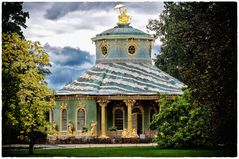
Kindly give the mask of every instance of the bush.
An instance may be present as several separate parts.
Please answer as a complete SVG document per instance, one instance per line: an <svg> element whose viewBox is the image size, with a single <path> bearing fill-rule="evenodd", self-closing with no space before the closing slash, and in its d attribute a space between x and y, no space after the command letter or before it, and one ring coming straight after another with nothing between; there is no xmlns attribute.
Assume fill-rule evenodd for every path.
<svg viewBox="0 0 239 159"><path fill-rule="evenodd" d="M188 89L183 92L185 93L181 96L178 96L172 101L167 100L165 96L161 96L160 103L161 110L159 114L155 115L151 124L150 128L158 131L157 136L155 140L161 148L168 148L173 147L175 148L188 147L210 146L212 143L211 137L213 136L213 127L211 122L212 116L212 111L209 105L198 106L197 101L193 100L191 96L192 91Z"/></svg>

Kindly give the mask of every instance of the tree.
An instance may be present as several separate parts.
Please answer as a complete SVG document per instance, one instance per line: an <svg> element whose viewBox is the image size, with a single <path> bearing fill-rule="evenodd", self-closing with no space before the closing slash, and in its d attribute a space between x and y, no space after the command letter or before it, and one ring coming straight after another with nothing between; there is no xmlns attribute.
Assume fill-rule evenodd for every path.
<svg viewBox="0 0 239 159"><path fill-rule="evenodd" d="M188 147L193 148L191 147L207 146L212 145L210 137L213 132L212 121L211 119L212 113L209 106L199 106L198 103L193 101L191 94L192 90L185 90L183 96L178 96L172 101L168 100L166 97L161 95L160 104L160 113L153 117L153 120L150 126L151 129L156 129L158 133L156 140L158 144L161 148L177 148Z"/></svg>
<svg viewBox="0 0 239 159"><path fill-rule="evenodd" d="M170 74L176 77L187 85L190 88L197 90L192 94L195 100L200 103L201 106L210 105L214 113L214 117L216 132L215 140L220 144L236 146L237 106L237 33L237 7L236 3L221 3L209 2L211 3L196 2L172 3L165 3L165 9L161 15L159 20L150 20L147 28L155 32L155 37L159 37L163 43L160 54L157 56L155 64L160 68Z"/></svg>
<svg viewBox="0 0 239 159"><path fill-rule="evenodd" d="M3 102L3 112L5 116L5 124L9 125L13 127L20 132L19 137L21 140L25 140L29 142L29 153L32 154L33 150L34 142L37 136L35 135L39 132L45 133L48 125L48 121L46 121L45 113L49 111L54 105L54 97L53 99L54 92L48 88L44 81L45 75L41 74L38 68L38 64L43 66L49 63L48 55L43 49L38 42L34 42L22 40L20 36L16 34L3 34L2 57L2 66L3 78L4 80L9 79L10 85L9 83L10 88L14 88L13 83L17 89L16 90L16 98L12 99L9 99L14 101L7 104ZM3 87L3 93L10 93L9 88Z"/></svg>
<svg viewBox="0 0 239 159"><path fill-rule="evenodd" d="M13 73L9 72L3 72L2 75L2 100L3 106L2 117L2 126L3 132L2 130L3 142L4 144L9 143L15 142L16 140L15 136L17 136L18 132L14 129L12 129L11 125L7 124L6 120L6 116L5 113L10 106L12 104L17 105L16 94L19 90L18 86L20 81L19 80ZM22 4L24 3L16 2L3 2L2 5L2 33L10 34L12 33L16 33L22 37L20 38L24 38L23 34L21 30L21 27L26 28L26 19L30 17L29 16L28 12L26 12L22 11ZM17 60L17 57L15 57L15 60Z"/></svg>
<svg viewBox="0 0 239 159"><path fill-rule="evenodd" d="M2 101L3 105L2 118L3 116L2 124L3 132L2 130L3 142L5 144L10 143L14 143L17 141L15 137L19 135L19 132L7 122L7 118L6 113L10 107L12 105L16 105L18 104L17 93L20 89L19 86L21 82L18 76L15 74L11 72L2 72ZM26 19L29 18L29 13L22 10L22 4L24 3L16 2L3 2L2 5L2 32L8 34L14 33L19 35L23 40L24 38L23 34L21 30L21 29L27 27L25 23L26 23ZM37 66L41 74L46 75L50 74L50 70L40 63L39 62ZM18 57L21 52L17 52L19 53L13 56L12 55L13 61L18 61ZM7 65L2 65L3 70L9 70L11 66L11 64ZM50 64L46 65L50 67Z"/></svg>
<svg viewBox="0 0 239 159"><path fill-rule="evenodd" d="M2 32L5 33L11 34L12 33L16 33L22 37L24 37L23 34L22 30L21 32L21 27L26 28L27 26L25 25L27 17L28 19L29 17L29 13L22 10L22 2L3 2L2 5Z"/></svg>

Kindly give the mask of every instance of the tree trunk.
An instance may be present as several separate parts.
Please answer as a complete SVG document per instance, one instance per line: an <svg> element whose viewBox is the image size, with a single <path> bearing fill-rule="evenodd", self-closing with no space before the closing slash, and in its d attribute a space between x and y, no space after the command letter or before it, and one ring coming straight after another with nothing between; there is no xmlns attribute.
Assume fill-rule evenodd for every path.
<svg viewBox="0 0 239 159"><path fill-rule="evenodd" d="M32 155L33 154L34 146L34 137L32 132L30 133L30 137L29 150L29 154Z"/></svg>

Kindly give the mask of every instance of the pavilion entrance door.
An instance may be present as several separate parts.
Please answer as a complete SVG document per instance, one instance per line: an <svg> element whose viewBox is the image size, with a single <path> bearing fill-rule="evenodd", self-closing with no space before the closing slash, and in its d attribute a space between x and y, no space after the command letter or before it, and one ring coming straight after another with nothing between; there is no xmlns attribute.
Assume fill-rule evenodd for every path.
<svg viewBox="0 0 239 159"><path fill-rule="evenodd" d="M142 114L140 110L141 109L136 108L134 109L133 109L132 113L132 117L133 127L137 132L138 136L140 134L142 134Z"/></svg>

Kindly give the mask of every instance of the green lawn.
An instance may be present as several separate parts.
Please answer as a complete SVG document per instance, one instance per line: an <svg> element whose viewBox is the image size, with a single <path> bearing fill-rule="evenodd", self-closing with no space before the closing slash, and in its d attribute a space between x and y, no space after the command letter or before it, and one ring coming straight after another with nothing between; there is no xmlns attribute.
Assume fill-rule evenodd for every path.
<svg viewBox="0 0 239 159"><path fill-rule="evenodd" d="M229 152L231 151L213 150L191 149L162 149L155 147L109 147L105 148L82 148L60 149L35 149L34 154L33 156L40 157L64 156L69 157L208 157L217 156L215 157L224 156L232 156L234 155ZM28 154L28 149L20 149L16 150L3 150L2 152L4 157L5 156L30 157Z"/></svg>

